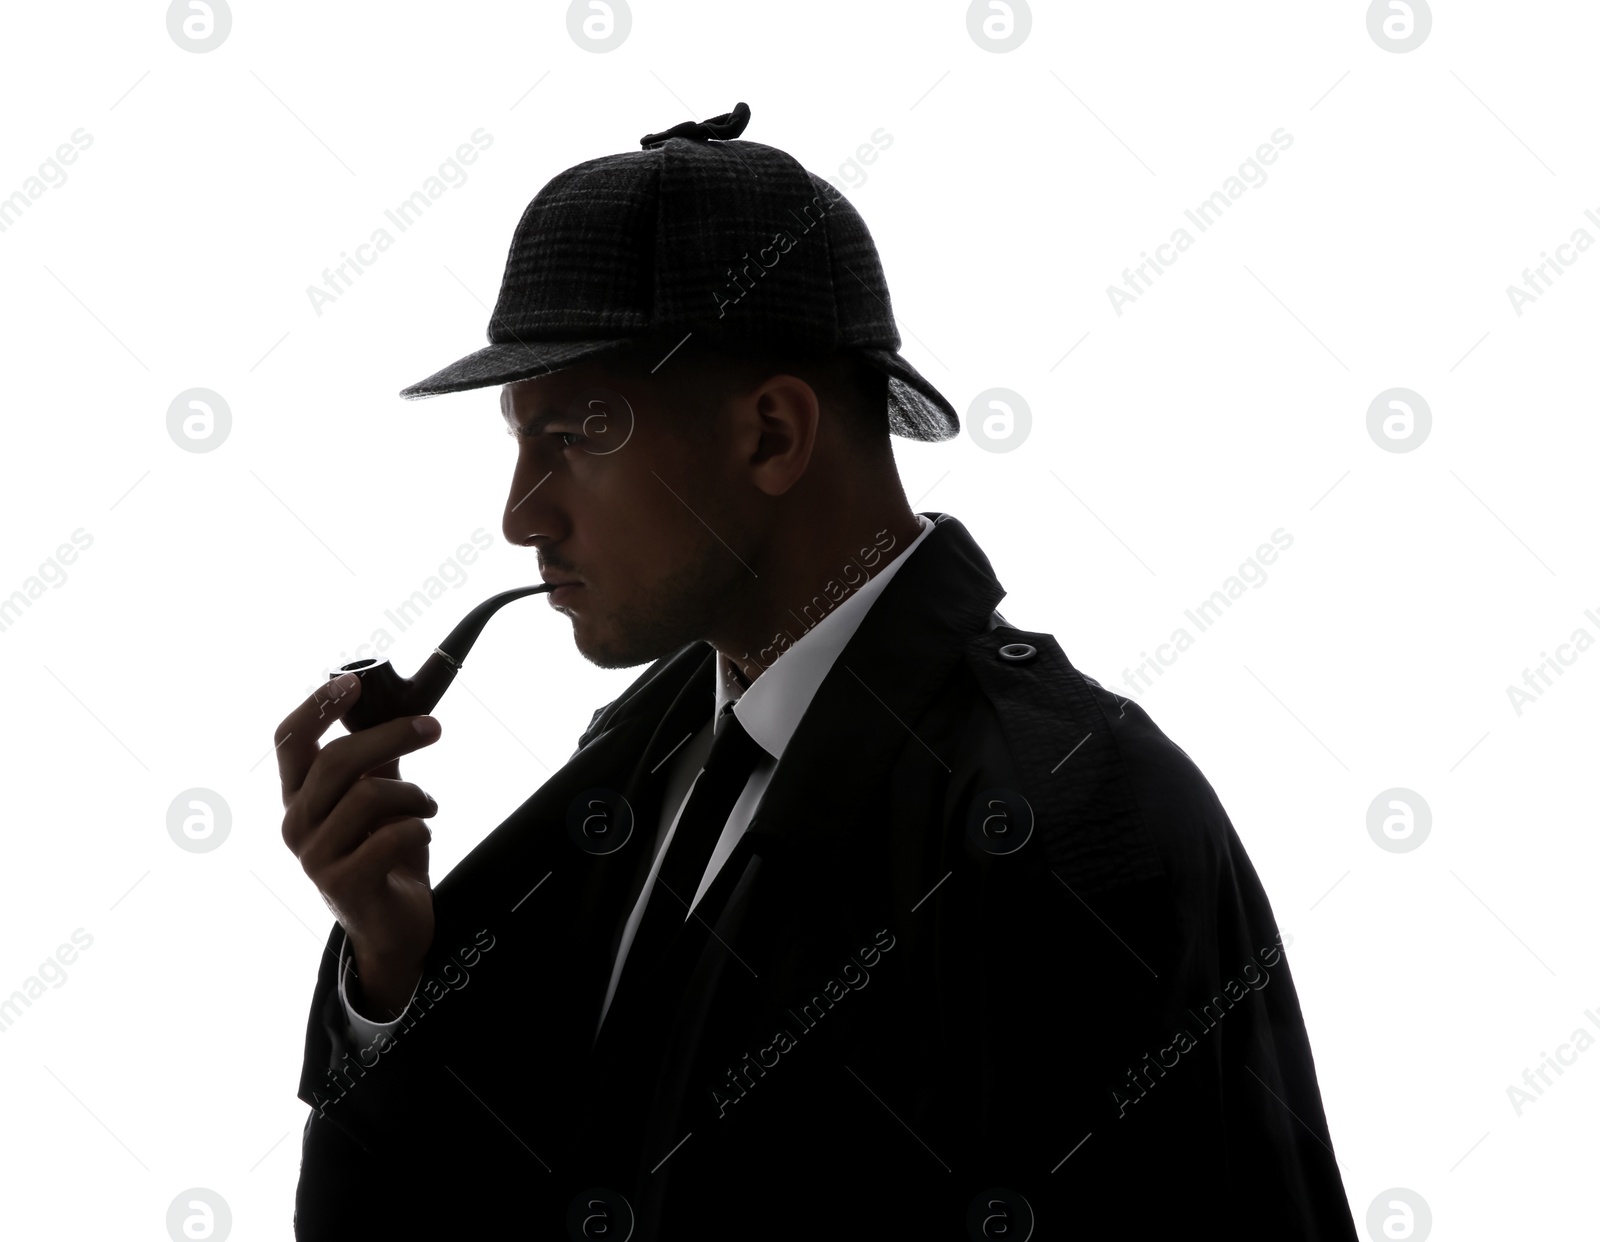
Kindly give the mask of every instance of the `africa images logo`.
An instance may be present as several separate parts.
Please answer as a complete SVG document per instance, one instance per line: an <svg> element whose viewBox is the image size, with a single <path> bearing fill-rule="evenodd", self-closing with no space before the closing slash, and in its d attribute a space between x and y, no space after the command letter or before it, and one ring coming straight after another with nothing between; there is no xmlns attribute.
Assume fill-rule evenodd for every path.
<svg viewBox="0 0 1600 1242"><path fill-rule="evenodd" d="M1169 1045L1158 1050L1153 1058L1147 1051L1142 1064L1126 1070L1126 1082L1122 1088L1112 1090L1112 1100L1118 1107L1118 1118L1126 1117L1129 1106L1142 1100L1169 1068L1177 1067L1183 1054L1199 1046L1199 1039L1186 1028L1178 1031ZM1250 992L1264 989L1270 980L1269 972L1248 959L1239 972L1239 978L1226 980L1209 1002L1202 1004L1199 1016L1188 1010L1199 1028L1199 1036L1209 1033L1236 1004L1245 1001ZM1257 955L1265 967L1276 967L1281 959L1281 949L1286 937L1281 931L1276 938L1276 944L1260 949ZM1166 1058L1167 1052L1173 1053L1171 1061Z"/></svg>

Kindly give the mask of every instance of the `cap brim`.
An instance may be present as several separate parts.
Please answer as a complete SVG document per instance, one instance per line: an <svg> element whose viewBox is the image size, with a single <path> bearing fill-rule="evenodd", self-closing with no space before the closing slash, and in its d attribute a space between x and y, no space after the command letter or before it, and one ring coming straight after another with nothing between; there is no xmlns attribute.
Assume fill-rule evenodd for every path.
<svg viewBox="0 0 1600 1242"><path fill-rule="evenodd" d="M463 357L400 392L401 397L410 400L537 378L636 343L634 338L494 343ZM951 439L960 433L960 421L954 409L937 389L897 352L882 348L858 348L858 352L888 376L889 431L905 438L933 442Z"/></svg>
<svg viewBox="0 0 1600 1242"><path fill-rule="evenodd" d="M959 435L960 423L955 410L937 389L897 352L881 348L859 348L858 352L889 376L889 424L891 433L907 438L933 442L946 440Z"/></svg>
<svg viewBox="0 0 1600 1242"><path fill-rule="evenodd" d="M580 340L495 343L463 357L424 379L400 391L401 398L414 399L509 383L542 376L631 344L630 339Z"/></svg>

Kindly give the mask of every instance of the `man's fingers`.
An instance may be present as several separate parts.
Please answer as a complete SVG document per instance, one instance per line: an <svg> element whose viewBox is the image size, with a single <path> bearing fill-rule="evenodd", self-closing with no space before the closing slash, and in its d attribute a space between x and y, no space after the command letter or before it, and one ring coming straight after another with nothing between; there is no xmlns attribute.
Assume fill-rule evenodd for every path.
<svg viewBox="0 0 1600 1242"><path fill-rule="evenodd" d="M360 696L360 681L354 674L348 674L343 678L330 681L319 687L280 723L274 735L283 799L285 807L301 787L318 752L317 742L330 725Z"/></svg>
<svg viewBox="0 0 1600 1242"><path fill-rule="evenodd" d="M290 815L301 825L314 826L320 824L363 777L393 770L398 775L398 758L431 744L439 737L438 721L431 716L399 718L329 741L318 753L296 796ZM418 731L417 721L427 724L432 732Z"/></svg>
<svg viewBox="0 0 1600 1242"><path fill-rule="evenodd" d="M344 857L356 849L387 822L399 817L428 817L437 814L438 807L423 790L413 783L369 776L357 781L325 818L300 839L290 843L307 874L317 882Z"/></svg>
<svg viewBox="0 0 1600 1242"><path fill-rule="evenodd" d="M347 857L339 861L322 881L328 890L344 895L364 893L376 888L396 868L402 868L413 878L426 883L431 831L422 819L413 817L392 821L377 828Z"/></svg>

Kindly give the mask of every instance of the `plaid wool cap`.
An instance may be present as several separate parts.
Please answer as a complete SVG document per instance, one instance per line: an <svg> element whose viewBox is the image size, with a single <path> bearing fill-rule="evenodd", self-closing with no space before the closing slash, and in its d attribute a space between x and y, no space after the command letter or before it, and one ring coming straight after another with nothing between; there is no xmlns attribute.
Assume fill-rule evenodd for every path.
<svg viewBox="0 0 1600 1242"><path fill-rule="evenodd" d="M959 434L959 419L949 402L903 357L878 253L861 215L840 191L777 148L738 139L751 113L743 101L730 113L644 136L640 150L585 161L552 177L527 207L516 227L487 335L490 343L399 393L409 399L502 384L547 374L642 340L781 346L808 353L838 349L853 350L888 376L889 429L900 437L937 442Z"/></svg>

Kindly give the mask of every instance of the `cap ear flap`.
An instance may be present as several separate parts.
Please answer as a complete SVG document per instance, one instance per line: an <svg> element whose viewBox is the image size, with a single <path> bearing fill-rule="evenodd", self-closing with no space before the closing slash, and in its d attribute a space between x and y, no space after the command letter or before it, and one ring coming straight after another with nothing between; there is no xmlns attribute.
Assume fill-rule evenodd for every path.
<svg viewBox="0 0 1600 1242"><path fill-rule="evenodd" d="M931 442L943 441L955 437L959 432L959 420L954 411L945 406L936 405L925 396L898 378L891 376L888 383L889 422L891 432L906 438Z"/></svg>
<svg viewBox="0 0 1600 1242"><path fill-rule="evenodd" d="M858 349L859 354L888 376L888 412L890 433L906 438L930 442L945 441L960 433L960 420L955 410L938 390L896 351L879 348Z"/></svg>

